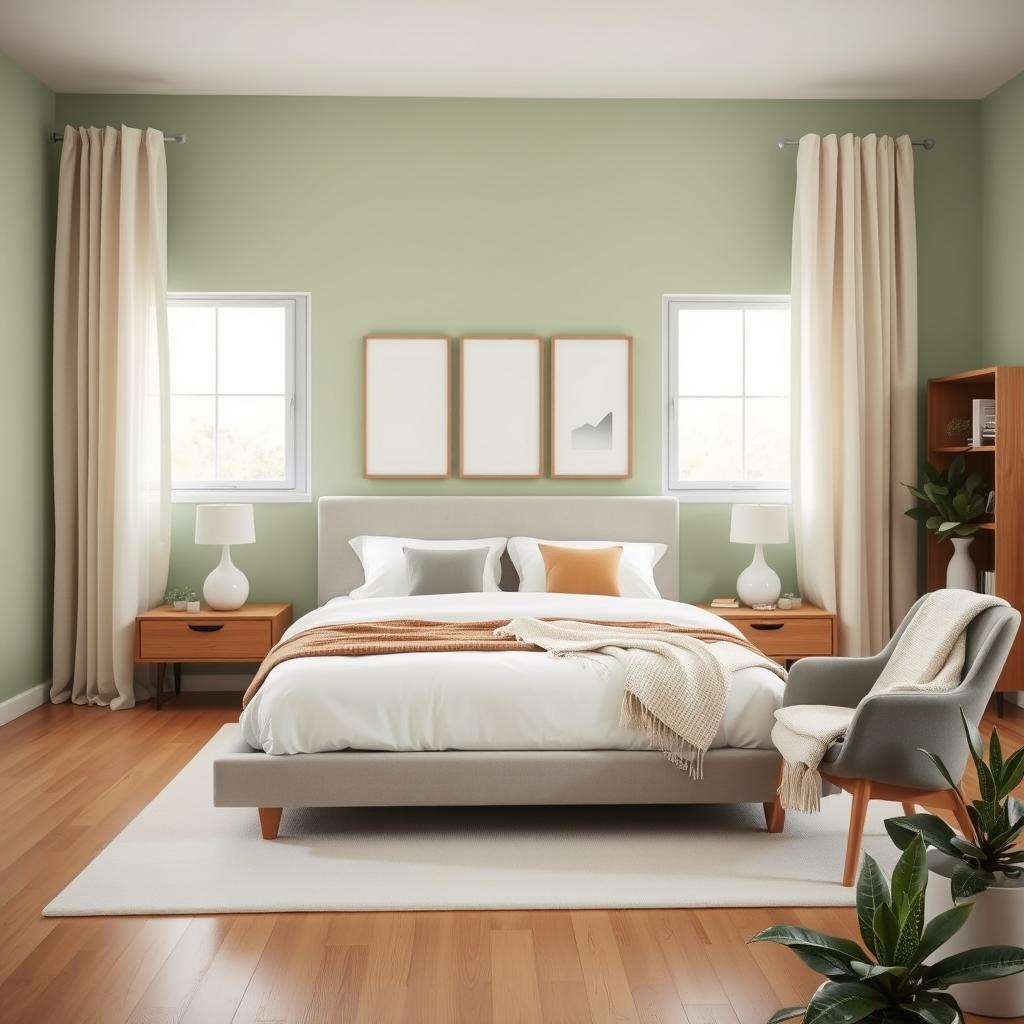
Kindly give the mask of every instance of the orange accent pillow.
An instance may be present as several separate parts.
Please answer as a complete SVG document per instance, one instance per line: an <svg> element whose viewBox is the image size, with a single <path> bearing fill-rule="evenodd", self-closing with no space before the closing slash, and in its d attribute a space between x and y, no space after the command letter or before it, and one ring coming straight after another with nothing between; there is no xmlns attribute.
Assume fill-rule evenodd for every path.
<svg viewBox="0 0 1024 1024"><path fill-rule="evenodd" d="M548 593L563 593L620 596L619 579L619 568L622 551L622 546L586 549L561 547L539 544L538 548L543 558L546 572L546 588Z"/></svg>

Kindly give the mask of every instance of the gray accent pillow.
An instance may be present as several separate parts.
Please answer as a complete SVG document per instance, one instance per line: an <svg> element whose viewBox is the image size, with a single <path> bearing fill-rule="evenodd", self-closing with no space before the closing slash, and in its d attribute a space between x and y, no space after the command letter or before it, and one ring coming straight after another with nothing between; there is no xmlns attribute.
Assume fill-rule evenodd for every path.
<svg viewBox="0 0 1024 1024"><path fill-rule="evenodd" d="M432 549L404 547L409 596L440 594L482 592L484 565L489 552L489 547L461 549Z"/></svg>

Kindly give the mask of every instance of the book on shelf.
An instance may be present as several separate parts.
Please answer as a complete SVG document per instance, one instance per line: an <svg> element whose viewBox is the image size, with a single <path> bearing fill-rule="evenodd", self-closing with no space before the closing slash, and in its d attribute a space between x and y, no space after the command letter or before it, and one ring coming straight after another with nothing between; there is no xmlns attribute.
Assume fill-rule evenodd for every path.
<svg viewBox="0 0 1024 1024"><path fill-rule="evenodd" d="M736 597L714 597L710 603L711 608L739 608L739 602Z"/></svg>
<svg viewBox="0 0 1024 1024"><path fill-rule="evenodd" d="M996 588L995 571L991 570L984 570L981 575L982 593L988 595L996 595Z"/></svg>
<svg viewBox="0 0 1024 1024"><path fill-rule="evenodd" d="M973 446L990 445L995 444L996 432L995 399L973 399L972 404L972 427L971 442Z"/></svg>

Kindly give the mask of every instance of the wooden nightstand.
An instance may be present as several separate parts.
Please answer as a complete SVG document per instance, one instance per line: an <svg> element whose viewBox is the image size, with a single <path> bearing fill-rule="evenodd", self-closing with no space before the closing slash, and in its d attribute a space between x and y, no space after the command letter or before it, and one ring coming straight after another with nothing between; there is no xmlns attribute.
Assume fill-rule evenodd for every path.
<svg viewBox="0 0 1024 1024"><path fill-rule="evenodd" d="M757 647L770 658L787 662L810 656L833 656L836 650L836 615L804 602L800 609L761 611L747 607L731 608L711 608L707 603L698 606L722 617L734 625Z"/></svg>
<svg viewBox="0 0 1024 1024"><path fill-rule="evenodd" d="M182 663L237 662L260 662L281 637L292 621L293 608L290 603L246 604L236 611L215 611L205 607L198 613L176 611L171 605L163 605L137 616L135 630L135 662L158 664L156 702L158 710L162 705L163 678L168 666L173 666L175 693L180 693Z"/></svg>

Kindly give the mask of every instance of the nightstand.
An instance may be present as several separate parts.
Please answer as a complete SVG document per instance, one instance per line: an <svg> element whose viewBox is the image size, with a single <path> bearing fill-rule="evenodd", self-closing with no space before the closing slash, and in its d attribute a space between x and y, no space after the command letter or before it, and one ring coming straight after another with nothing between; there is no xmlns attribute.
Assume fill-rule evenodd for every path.
<svg viewBox="0 0 1024 1024"><path fill-rule="evenodd" d="M135 662L158 664L156 702L158 710L162 705L163 678L168 666L173 666L175 694L180 694L182 663L261 662L292 621L293 608L290 603L246 604L236 611L215 611L206 607L196 613L178 611L169 605L162 605L138 616L135 625Z"/></svg>
<svg viewBox="0 0 1024 1024"><path fill-rule="evenodd" d="M804 601L800 609L763 611L741 606L737 608L712 608L705 603L698 606L725 619L737 627L745 637L768 657L788 663L803 657L834 655L836 650L836 615Z"/></svg>

